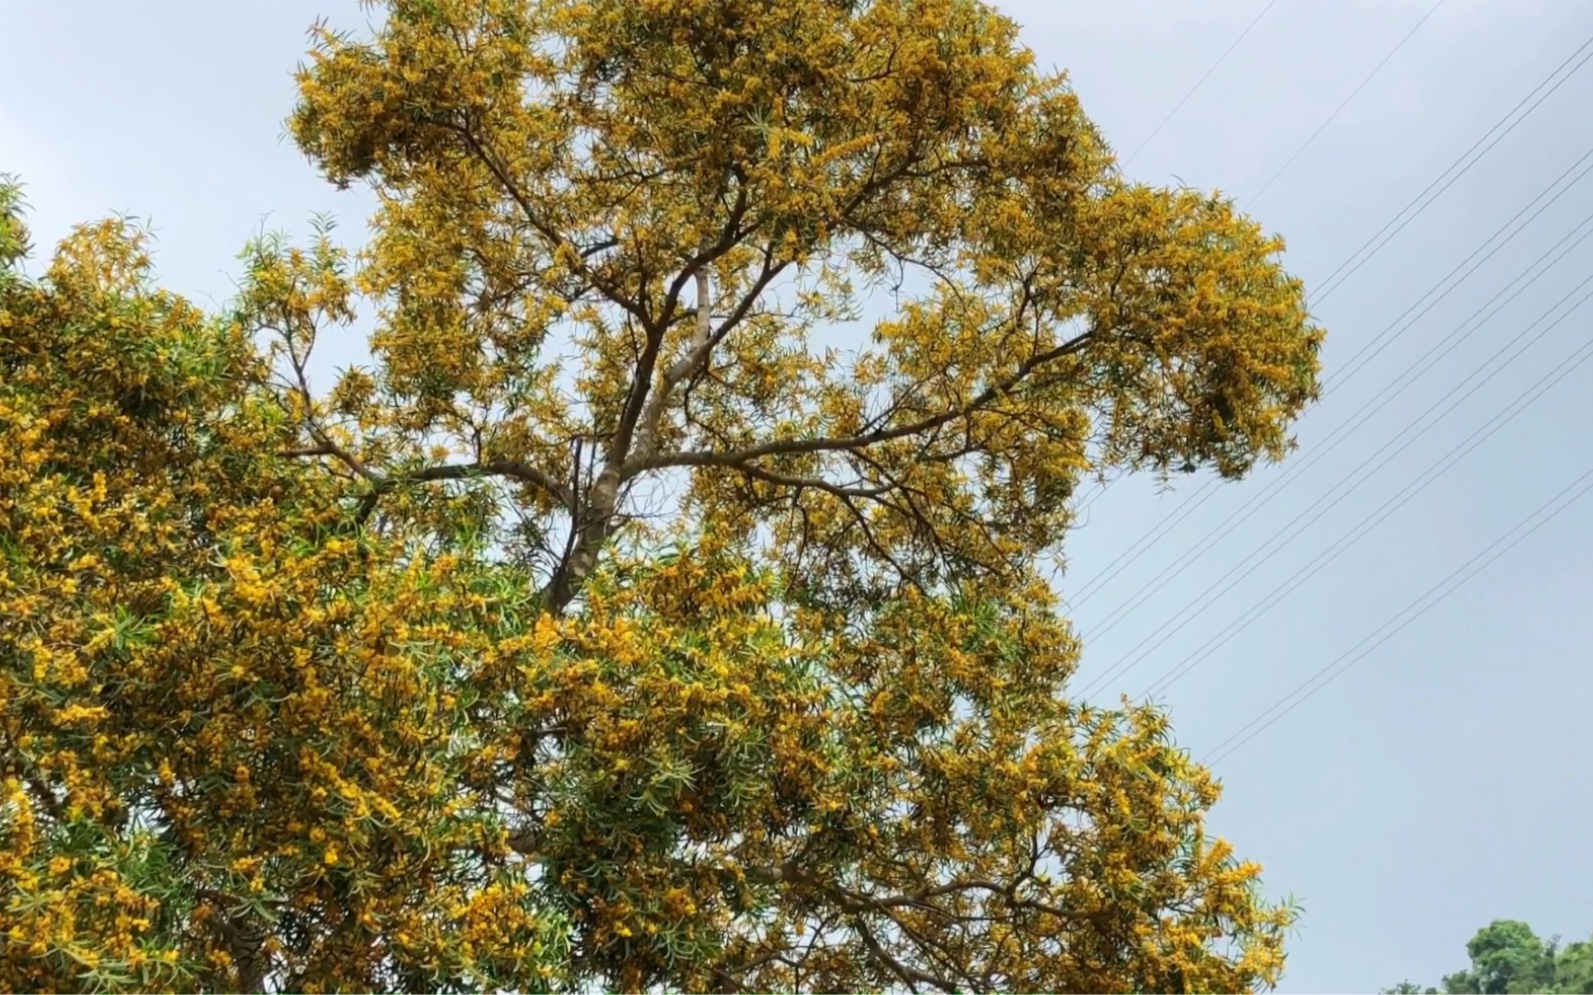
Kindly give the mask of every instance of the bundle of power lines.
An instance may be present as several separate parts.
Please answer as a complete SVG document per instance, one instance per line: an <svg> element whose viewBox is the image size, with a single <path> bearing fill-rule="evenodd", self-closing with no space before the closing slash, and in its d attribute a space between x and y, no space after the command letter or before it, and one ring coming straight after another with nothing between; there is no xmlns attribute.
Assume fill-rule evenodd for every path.
<svg viewBox="0 0 1593 995"><path fill-rule="evenodd" d="M1080 692L1084 696L1133 670L1215 602L1238 585L1593 298L1592 273L1515 334L1457 384L1204 591L1166 619ZM1110 612L1087 634L1093 638L1110 631L1373 417L1593 235L1591 212L1476 310L1337 425L1306 459L1288 463L1279 475ZM1588 340L1310 561L1146 687L1143 698L1160 693L1193 670L1403 506L1593 356L1593 339ZM1218 744L1204 759L1218 762L1242 747L1593 489L1592 468L1376 629ZM1311 297L1312 305L1326 300L1593 58L1591 36L1330 274ZM1350 380L1593 171L1593 147L1587 151L1362 348L1324 384L1324 398ZM1067 600L1075 608L1089 601L1215 494L1219 483L1214 478L1192 493ZM1444 3L1438 0L1249 200L1247 206L1265 192ZM1130 161L1153 139L1274 5L1270 2L1133 153ZM1085 510L1112 484L1104 483L1079 509Z"/></svg>

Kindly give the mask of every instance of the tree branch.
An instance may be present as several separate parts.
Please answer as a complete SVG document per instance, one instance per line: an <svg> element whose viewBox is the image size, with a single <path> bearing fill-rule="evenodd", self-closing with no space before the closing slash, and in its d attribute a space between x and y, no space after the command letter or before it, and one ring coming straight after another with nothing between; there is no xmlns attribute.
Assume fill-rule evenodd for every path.
<svg viewBox="0 0 1593 995"><path fill-rule="evenodd" d="M1094 340L1094 331L1087 331L1023 362L1013 374L990 386L962 405L897 427L877 430L867 434L841 438L775 440L738 451L699 450L657 455L649 459L639 458L626 466L626 471L631 474L659 468L682 466L733 466L767 456L846 450L856 450L929 431L979 411L1020 385L1036 370L1063 357L1077 352Z"/></svg>
<svg viewBox="0 0 1593 995"><path fill-rule="evenodd" d="M407 484L486 477L504 477L519 480L541 488L565 505L573 505L575 498L574 492L544 471L519 461L509 460L492 461L434 466L375 479L374 487L362 497L355 516L355 525L363 525L373 512L381 497L399 487Z"/></svg>

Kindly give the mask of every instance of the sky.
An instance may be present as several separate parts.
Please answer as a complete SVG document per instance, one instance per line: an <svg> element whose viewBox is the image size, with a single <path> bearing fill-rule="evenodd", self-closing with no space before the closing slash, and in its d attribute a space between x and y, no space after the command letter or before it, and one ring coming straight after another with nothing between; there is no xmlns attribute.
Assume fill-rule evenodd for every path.
<svg viewBox="0 0 1593 995"><path fill-rule="evenodd" d="M1214 764L1227 789L1210 822L1246 858L1262 862L1269 893L1296 897L1304 911L1281 992L1372 991L1407 977L1428 984L1465 965L1464 941L1494 918L1526 919L1540 934L1584 938L1593 930L1587 827L1593 823L1593 780L1584 725L1592 697L1593 494L1549 520L1528 517L1593 469L1593 364L1576 366L1593 325L1593 303L1571 312L1593 267L1593 181L1575 182L1593 145L1593 66L1574 71L1354 272L1357 251L1456 163L1593 33L1593 3L1453 0L1178 2L1005 0L1042 64L1068 69L1085 107L1139 181L1221 189L1288 242L1287 264L1312 290L1312 311L1329 332L1323 356L1326 395L1298 424L1299 449L1283 465L1207 489L1200 475L1163 494L1150 477L1127 478L1088 498L1058 583L1087 644L1077 685L1101 701L1142 696L1164 676L1196 663L1155 696L1171 710L1180 743ZM9 1L0 77L0 168L25 180L37 245L48 248L74 223L123 211L152 221L161 283L209 305L228 299L244 241L263 226L305 233L312 214L330 211L357 245L372 198L326 185L282 135L307 26L318 17L357 30L365 16L350 2L57 3ZM1250 741L1219 756L1225 741L1317 673L1352 665ZM1420 598L1469 563L1482 569L1422 615ZM345 341L329 360L358 359L360 343ZM1191 95L1191 89L1252 23L1251 29Z"/></svg>

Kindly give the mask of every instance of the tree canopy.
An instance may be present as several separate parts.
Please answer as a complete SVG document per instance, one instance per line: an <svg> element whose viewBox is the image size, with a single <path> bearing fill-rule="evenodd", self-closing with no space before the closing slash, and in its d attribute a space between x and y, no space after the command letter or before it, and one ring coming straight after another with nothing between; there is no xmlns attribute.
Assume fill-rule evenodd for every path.
<svg viewBox="0 0 1593 995"><path fill-rule="evenodd" d="M312 262L258 245L246 314L300 352L353 314L350 297L361 291L380 315L369 368L349 369L321 402L301 391L303 445L362 484L367 513L404 485L482 475L505 482L553 612L574 598L612 533L649 507L646 498L684 476L681 513L760 537L785 578L818 606L851 611L871 597L968 578L1021 585L1034 552L1060 543L1075 482L1091 468L1216 469L1230 477L1286 450L1288 423L1315 394L1319 331L1308 321L1301 284L1279 266L1281 243L1219 196L1128 183L1063 76L1038 72L1012 21L973 0L849 1L598 0L592 3L399 0L369 39L319 32L290 123L293 137L335 184L367 183L381 199L371 243L354 278L331 248ZM883 318L865 316L893 296Z"/></svg>
<svg viewBox="0 0 1593 995"><path fill-rule="evenodd" d="M1462 995L1586 995L1593 992L1593 940L1575 942L1562 947L1557 936L1546 941L1539 938L1527 923L1514 920L1497 920L1478 931L1466 945L1471 967L1443 977L1441 989L1421 986L1407 981L1384 991L1390 995Z"/></svg>
<svg viewBox="0 0 1593 995"><path fill-rule="evenodd" d="M1257 868L1203 830L1218 784L1171 742L1167 717L1149 707L1091 708L1065 692L1080 650L1036 561L1059 552L1077 482L1112 469L1244 471L1288 449L1287 425L1315 393L1319 332L1271 237L1219 196L1129 184L1061 76L1038 73L1009 20L971 0L852 2L400 0L363 39L321 31L300 76L292 135L334 183L368 183L381 199L369 246L350 255L321 223L306 246L275 235L249 243L237 301L210 315L156 285L144 232L126 219L79 226L33 279L18 185L0 184L0 452L0 711L0 986L18 990L645 990L1235 991L1274 984L1294 910L1260 898ZM375 315L367 363L312 383L315 344L350 332L362 310Z"/></svg>

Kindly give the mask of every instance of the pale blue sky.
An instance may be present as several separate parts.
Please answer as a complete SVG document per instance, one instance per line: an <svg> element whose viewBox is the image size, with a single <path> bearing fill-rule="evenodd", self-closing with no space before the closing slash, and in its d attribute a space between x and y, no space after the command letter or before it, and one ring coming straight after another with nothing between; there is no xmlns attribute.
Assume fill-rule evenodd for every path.
<svg viewBox="0 0 1593 995"><path fill-rule="evenodd" d="M1283 991L1370 991L1406 977L1429 983L1464 964L1463 941L1492 918L1525 918L1543 934L1593 932L1593 785L1584 723L1592 697L1592 495L1545 526L1218 766L1228 791L1212 820L1244 856L1263 861L1270 890L1297 894L1306 908ZM240 245L262 222L303 232L313 211L332 211L356 240L371 199L324 185L280 134L307 25L320 14L353 28L364 18L350 3L316 2L12 3L0 13L7 37L0 67L0 170L23 175L41 248L74 223L118 210L154 219L162 281L205 302L227 298ZM1593 466L1593 364L1579 368L1338 558L1166 691L1180 740L1200 757L1301 682L1343 654ZM1448 0L1252 208L1266 225L1288 237L1290 265L1315 288L1593 33L1593 3ZM1193 600L1225 587L1224 575L1340 483L1346 491L1360 465L1593 271L1593 244L1583 243L1407 389L1392 395L1388 385L1593 210L1593 179L1578 184L1299 424L1302 463L1368 403L1390 402L1175 578L1104 630L1114 612L1283 471L1224 487L1077 610L1087 649L1080 687L1099 678ZM1127 169L1141 179L1222 188L1247 201L1431 7L1430 2L1279 2ZM1324 360L1329 384L1359 351L1593 145L1593 66L1579 71L1424 213L1315 308L1330 332ZM1262 1L1172 3L1006 1L1042 62L1068 67L1087 109L1124 155L1136 148L1265 5ZM1588 341L1593 303L1548 333L1354 491L1323 502L1324 516L1102 691L1135 695L1185 660ZM1129 479L1106 490L1070 541L1063 593L1078 591L1200 486L1198 480L1160 497L1150 479ZM355 342L328 360L355 359Z"/></svg>

